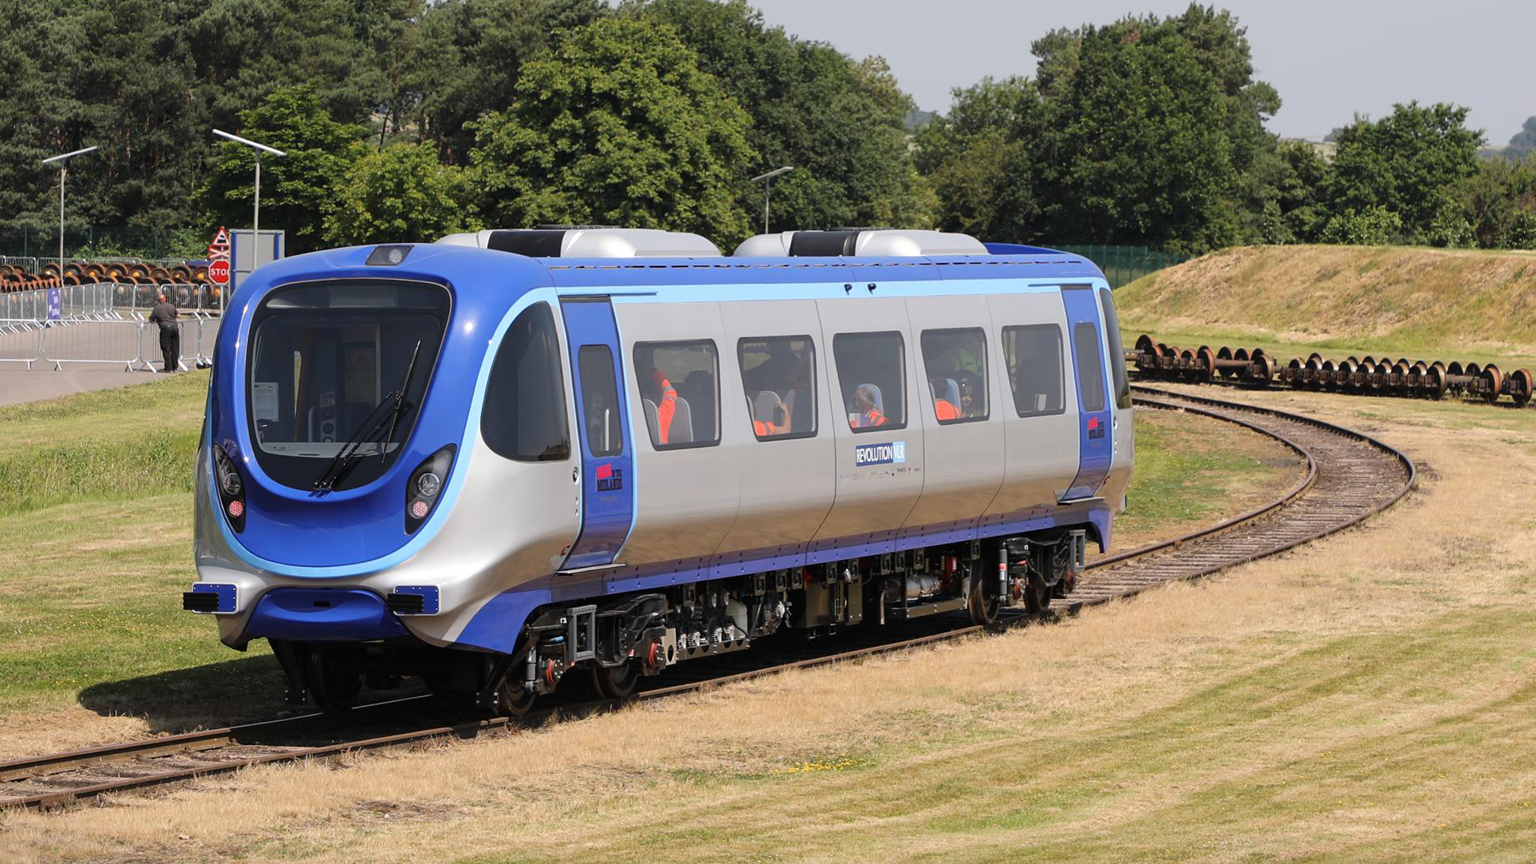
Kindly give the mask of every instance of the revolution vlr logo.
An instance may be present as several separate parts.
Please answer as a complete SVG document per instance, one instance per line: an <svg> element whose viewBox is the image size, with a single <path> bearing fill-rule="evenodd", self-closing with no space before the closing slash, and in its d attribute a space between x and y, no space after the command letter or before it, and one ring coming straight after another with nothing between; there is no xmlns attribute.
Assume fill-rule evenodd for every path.
<svg viewBox="0 0 1536 864"><path fill-rule="evenodd" d="M855 466L860 467L889 464L900 464L905 462L905 442L891 442L855 446Z"/></svg>

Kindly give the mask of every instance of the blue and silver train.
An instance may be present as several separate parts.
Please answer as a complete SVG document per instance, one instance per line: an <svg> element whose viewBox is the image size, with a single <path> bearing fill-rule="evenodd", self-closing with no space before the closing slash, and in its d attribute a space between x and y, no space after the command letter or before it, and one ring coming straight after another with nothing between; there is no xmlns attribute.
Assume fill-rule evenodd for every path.
<svg viewBox="0 0 1536 864"><path fill-rule="evenodd" d="M358 247L304 254L263 267L242 283L218 336L196 480L196 582L182 604L216 619L223 643L238 649L266 637L290 681L289 699L339 711L354 702L364 682L385 688L408 676L501 712L522 712L572 674L617 697L672 664L744 648L780 632L808 636L956 611L986 624L1008 605L1038 610L1073 589L1089 541L1107 549L1133 468L1131 402L1113 301L1101 270L1080 256L935 232L860 229L788 232L750 238L728 257L699 235L603 227L481 231L423 244Z"/></svg>

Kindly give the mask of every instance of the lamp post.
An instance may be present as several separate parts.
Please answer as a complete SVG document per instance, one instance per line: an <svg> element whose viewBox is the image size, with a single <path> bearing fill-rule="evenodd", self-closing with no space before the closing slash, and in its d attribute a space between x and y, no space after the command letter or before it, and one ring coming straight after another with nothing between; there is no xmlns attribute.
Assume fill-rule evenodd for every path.
<svg viewBox="0 0 1536 864"><path fill-rule="evenodd" d="M763 234L769 233L770 200L771 194L771 180L776 177L789 171L793 170L794 166L785 166L751 178L750 182L764 181L764 223Z"/></svg>
<svg viewBox="0 0 1536 864"><path fill-rule="evenodd" d="M58 276L61 286L64 273L64 244L65 222L65 188L68 160L74 157L84 155L97 150L97 145L43 159L41 164L60 163L60 224L59 237Z"/></svg>
<svg viewBox="0 0 1536 864"><path fill-rule="evenodd" d="M263 153L269 153L279 157L287 156L285 152L215 128L212 130L215 135L233 142L252 148L255 154L254 202L253 223L254 243L260 244L259 229L260 190L261 174L261 158ZM253 249L253 266L259 262Z"/></svg>

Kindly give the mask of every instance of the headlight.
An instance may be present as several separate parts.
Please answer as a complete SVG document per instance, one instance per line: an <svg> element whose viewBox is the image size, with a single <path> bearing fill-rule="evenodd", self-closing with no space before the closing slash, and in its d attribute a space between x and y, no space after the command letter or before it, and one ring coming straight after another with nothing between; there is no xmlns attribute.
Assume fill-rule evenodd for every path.
<svg viewBox="0 0 1536 864"><path fill-rule="evenodd" d="M234 462L218 443L211 446L213 454L215 477L221 508L231 527L237 533L242 533L245 521L245 500L243 480Z"/></svg>
<svg viewBox="0 0 1536 864"><path fill-rule="evenodd" d="M409 477L406 486L405 515L405 531L412 534L430 516L440 499L443 485L452 465L456 449L453 445L447 445L419 464Z"/></svg>

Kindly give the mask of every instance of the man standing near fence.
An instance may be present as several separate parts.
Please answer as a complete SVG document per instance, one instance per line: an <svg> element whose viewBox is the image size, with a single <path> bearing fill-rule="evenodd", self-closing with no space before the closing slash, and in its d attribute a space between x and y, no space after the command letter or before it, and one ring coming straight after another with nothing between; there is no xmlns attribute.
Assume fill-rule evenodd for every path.
<svg viewBox="0 0 1536 864"><path fill-rule="evenodd" d="M159 326L159 340L163 358L163 373L170 373L179 368L179 356L180 350L179 339L178 312L175 306L170 303L166 294L162 292L157 297L158 302L151 312L149 320Z"/></svg>

